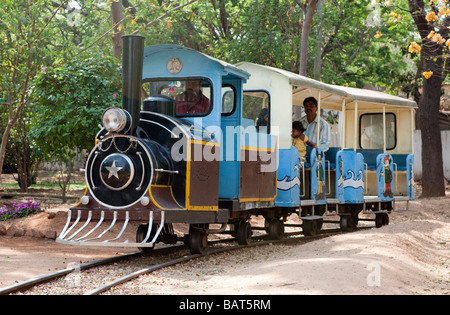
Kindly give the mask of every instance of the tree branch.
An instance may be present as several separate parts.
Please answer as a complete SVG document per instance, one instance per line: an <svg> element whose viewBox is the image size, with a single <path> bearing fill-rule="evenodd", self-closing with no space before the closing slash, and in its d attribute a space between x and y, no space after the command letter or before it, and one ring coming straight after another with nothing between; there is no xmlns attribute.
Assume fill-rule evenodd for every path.
<svg viewBox="0 0 450 315"><path fill-rule="evenodd" d="M156 23L162 19L166 17L172 12L179 10L193 3L199 1L197 0L191 0L191 1L185 4L181 5L178 6L169 11L170 10L166 10L166 13L160 16L154 20L148 23L143 27L145 28L149 27L152 25ZM137 34L140 30L138 29L131 34L133 35Z"/></svg>

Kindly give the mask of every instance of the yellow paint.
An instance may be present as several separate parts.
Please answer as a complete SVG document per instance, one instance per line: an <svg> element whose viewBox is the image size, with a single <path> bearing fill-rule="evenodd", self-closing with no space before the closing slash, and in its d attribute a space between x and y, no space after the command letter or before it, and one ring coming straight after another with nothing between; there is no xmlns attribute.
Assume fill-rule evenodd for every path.
<svg viewBox="0 0 450 315"><path fill-rule="evenodd" d="M220 144L215 142L209 141L200 140L190 139L191 140L191 144L198 144L202 145L215 146L220 147Z"/></svg>
<svg viewBox="0 0 450 315"><path fill-rule="evenodd" d="M239 201L242 202L249 202L266 201L274 201L276 198L276 193L274 197L264 198L253 198L255 197L249 198L240 198Z"/></svg>
<svg viewBox="0 0 450 315"><path fill-rule="evenodd" d="M240 148L241 150L252 151L258 151L269 152L273 152L276 150L272 148L264 148L248 146L241 146Z"/></svg>

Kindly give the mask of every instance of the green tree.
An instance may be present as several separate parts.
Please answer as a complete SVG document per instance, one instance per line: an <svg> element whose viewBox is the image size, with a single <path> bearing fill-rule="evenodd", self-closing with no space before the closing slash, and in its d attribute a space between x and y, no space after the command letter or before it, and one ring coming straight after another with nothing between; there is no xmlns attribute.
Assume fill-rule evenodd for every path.
<svg viewBox="0 0 450 315"><path fill-rule="evenodd" d="M49 61L50 56L49 45L52 32L48 27L62 7L61 5L55 9L47 1L41 0L33 1L21 0L17 1L9 0L3 0L0 10L0 90L3 94L6 102L2 102L0 106L6 106L8 115L7 122L3 126L0 150L0 165L3 165L7 143L11 132L21 114L22 109L27 106L30 97L29 86L40 64ZM2 171L0 167L0 177Z"/></svg>
<svg viewBox="0 0 450 315"><path fill-rule="evenodd" d="M60 183L63 194L63 201L65 202L66 191L71 178L74 159L77 153L86 150L90 150L94 144L95 135L99 131L95 127L101 123L100 118L105 109L111 106L121 106L120 90L121 86L121 77L118 59L97 55L88 57L81 55L58 66L43 69L37 75L34 81L32 94L36 103L34 107L36 121L33 125L31 133L38 145L46 154L47 158L63 162L65 167L61 172Z"/></svg>

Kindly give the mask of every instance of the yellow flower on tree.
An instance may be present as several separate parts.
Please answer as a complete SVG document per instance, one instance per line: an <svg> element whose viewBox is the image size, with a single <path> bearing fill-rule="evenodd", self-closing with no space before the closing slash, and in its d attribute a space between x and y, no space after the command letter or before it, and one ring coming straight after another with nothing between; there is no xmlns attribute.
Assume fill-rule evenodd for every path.
<svg viewBox="0 0 450 315"><path fill-rule="evenodd" d="M446 16L450 15L450 9L447 9L445 4L442 4L440 7L439 14L438 12L439 16Z"/></svg>
<svg viewBox="0 0 450 315"><path fill-rule="evenodd" d="M429 79L433 74L433 72L431 71L425 71L427 72L423 72L423 76L427 79Z"/></svg>
<svg viewBox="0 0 450 315"><path fill-rule="evenodd" d="M377 31L376 35L373 37L378 38L379 38L384 35L379 31Z"/></svg>
<svg viewBox="0 0 450 315"><path fill-rule="evenodd" d="M439 19L435 12L431 12L426 15L426 20L429 22L433 21L437 21Z"/></svg>
<svg viewBox="0 0 450 315"><path fill-rule="evenodd" d="M434 42L441 44L445 43L445 41L442 37L441 34L438 33L434 35L431 40Z"/></svg>
<svg viewBox="0 0 450 315"><path fill-rule="evenodd" d="M421 52L421 48L414 40L410 45L408 51L411 53L419 53Z"/></svg>

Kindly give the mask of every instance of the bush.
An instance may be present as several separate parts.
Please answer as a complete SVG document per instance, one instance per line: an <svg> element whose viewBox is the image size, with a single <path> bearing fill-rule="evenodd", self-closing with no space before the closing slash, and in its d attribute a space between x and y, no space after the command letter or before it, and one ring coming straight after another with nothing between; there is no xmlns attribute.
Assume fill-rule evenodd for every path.
<svg viewBox="0 0 450 315"><path fill-rule="evenodd" d="M24 217L44 211L35 200L29 200L29 201L18 203L12 202L12 208L8 208L5 204L0 210L0 221L5 221L9 219L15 218L19 218Z"/></svg>

